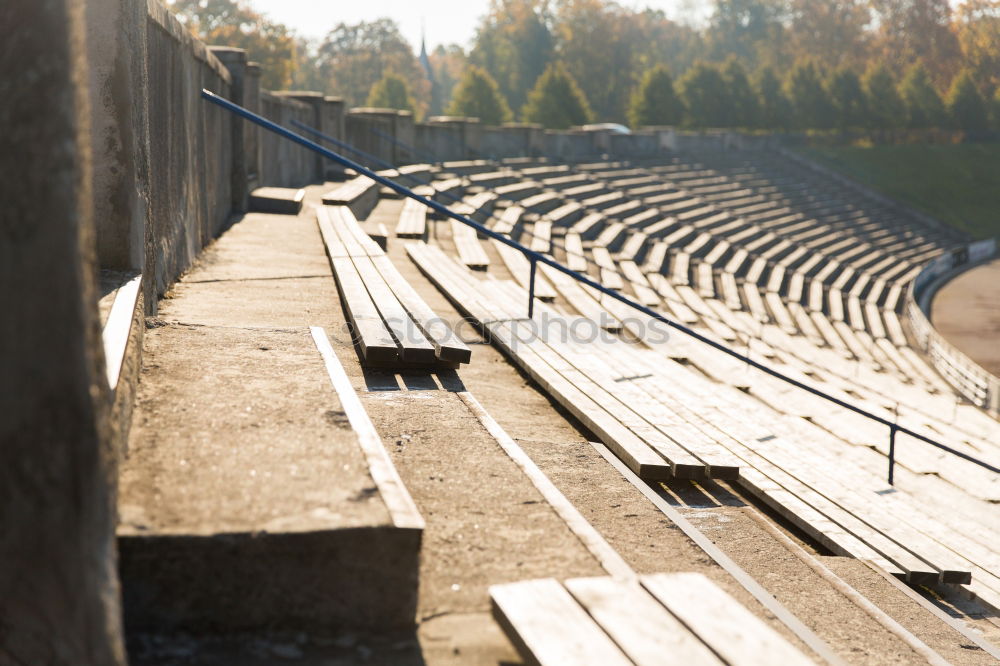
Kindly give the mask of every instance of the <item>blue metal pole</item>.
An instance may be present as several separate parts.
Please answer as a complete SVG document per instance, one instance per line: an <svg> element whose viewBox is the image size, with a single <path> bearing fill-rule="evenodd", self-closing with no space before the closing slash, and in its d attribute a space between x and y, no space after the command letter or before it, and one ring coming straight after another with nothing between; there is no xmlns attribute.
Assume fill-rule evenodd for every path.
<svg viewBox="0 0 1000 666"><path fill-rule="evenodd" d="M541 262L570 277L598 291L719 351L746 363L755 369L832 403L943 450L995 473L1000 474L1000 468L975 458L965 453L937 442L921 434L898 425L882 417L840 399L755 361L683 325L673 321L661 314L581 274L566 267L545 255L529 249L519 243L441 205L359 164L203 88L201 95L204 99L279 135L320 154L371 179L401 195L415 200L440 214L474 228L482 235L496 240L519 251L533 262Z"/></svg>

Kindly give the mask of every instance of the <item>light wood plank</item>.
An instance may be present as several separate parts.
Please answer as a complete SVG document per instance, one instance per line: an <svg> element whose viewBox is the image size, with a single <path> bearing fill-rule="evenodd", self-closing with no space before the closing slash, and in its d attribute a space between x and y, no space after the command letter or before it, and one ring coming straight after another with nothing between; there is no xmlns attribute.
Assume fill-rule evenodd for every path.
<svg viewBox="0 0 1000 666"><path fill-rule="evenodd" d="M700 640L642 588L635 584L608 578L579 578L565 581L564 585L588 613L637 666L658 666L664 664L666 659L679 664L720 666L724 663Z"/></svg>
<svg viewBox="0 0 1000 666"><path fill-rule="evenodd" d="M705 642L731 666L788 666L813 664L812 660L808 658L765 623L701 574L659 574L641 577L642 585L682 622Z"/></svg>
<svg viewBox="0 0 1000 666"><path fill-rule="evenodd" d="M489 590L494 617L523 657L530 663L536 663L542 666L628 666L632 663L566 590L554 579L539 580L491 586Z"/></svg>

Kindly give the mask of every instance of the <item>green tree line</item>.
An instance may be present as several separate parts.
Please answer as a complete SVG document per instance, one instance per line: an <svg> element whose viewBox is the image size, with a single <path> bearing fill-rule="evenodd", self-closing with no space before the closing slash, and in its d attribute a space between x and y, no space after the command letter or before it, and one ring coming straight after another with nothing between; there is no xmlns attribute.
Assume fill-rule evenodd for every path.
<svg viewBox="0 0 1000 666"><path fill-rule="evenodd" d="M173 7L200 37L212 42L238 41L275 73L265 86L307 88L345 97L353 107L386 98L386 85L397 88L397 77L406 85L405 95L392 95L421 117L439 114L476 115L488 122L524 119L554 127L590 121L772 129L902 128L941 127L977 129L1000 120L1000 0L965 0L953 8L947 0L715 0L702 22L606 0L491 0L470 46L438 46L422 63L391 19L333 26L323 39L310 42L257 14L246 0L174 0Z"/></svg>

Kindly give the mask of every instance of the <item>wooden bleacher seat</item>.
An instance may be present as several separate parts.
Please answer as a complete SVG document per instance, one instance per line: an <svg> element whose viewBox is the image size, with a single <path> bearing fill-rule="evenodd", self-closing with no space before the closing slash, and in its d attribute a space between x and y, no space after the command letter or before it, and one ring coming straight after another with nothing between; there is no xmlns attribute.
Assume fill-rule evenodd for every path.
<svg viewBox="0 0 1000 666"><path fill-rule="evenodd" d="M814 663L771 628L702 574L683 573L646 575L634 581L604 577L571 579L561 583L552 578L490 586L493 615L526 662L547 666L580 666L651 665L667 663L714 666L724 663L754 665L802 665Z"/></svg>
<svg viewBox="0 0 1000 666"><path fill-rule="evenodd" d="M375 181L362 175L338 185L322 196L323 205L334 206L348 206L357 218L366 218L378 201L380 185Z"/></svg>
<svg viewBox="0 0 1000 666"><path fill-rule="evenodd" d="M404 203L397 226L395 230L396 236L400 238L425 238L427 227L426 220L428 210L426 206L413 199L407 198Z"/></svg>
<svg viewBox="0 0 1000 666"><path fill-rule="evenodd" d="M373 367L406 368L411 367L452 368L471 359L471 351L424 302L397 271L382 249L364 233L350 209L344 205L317 208L317 220L328 257L364 364Z"/></svg>

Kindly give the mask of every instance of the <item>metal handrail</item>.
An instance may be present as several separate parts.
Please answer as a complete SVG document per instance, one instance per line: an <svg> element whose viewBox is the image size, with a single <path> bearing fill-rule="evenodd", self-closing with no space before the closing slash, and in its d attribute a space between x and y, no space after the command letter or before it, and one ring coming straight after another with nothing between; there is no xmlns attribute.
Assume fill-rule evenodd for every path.
<svg viewBox="0 0 1000 666"><path fill-rule="evenodd" d="M532 250L509 238L403 186L278 124L248 110L203 88L201 95L204 99L283 137L357 172L371 179L401 195L415 200L440 214L476 229L478 233L498 241L521 252L530 261L531 269L528 311L531 319L534 302L534 277L537 263L542 263L622 303L766 374L889 428L889 455L888 484L894 485L895 443L897 433L902 433L1000 475L1000 468L962 452L871 412L786 375L706 337L684 325L673 321L661 314L561 264L548 256Z"/></svg>

